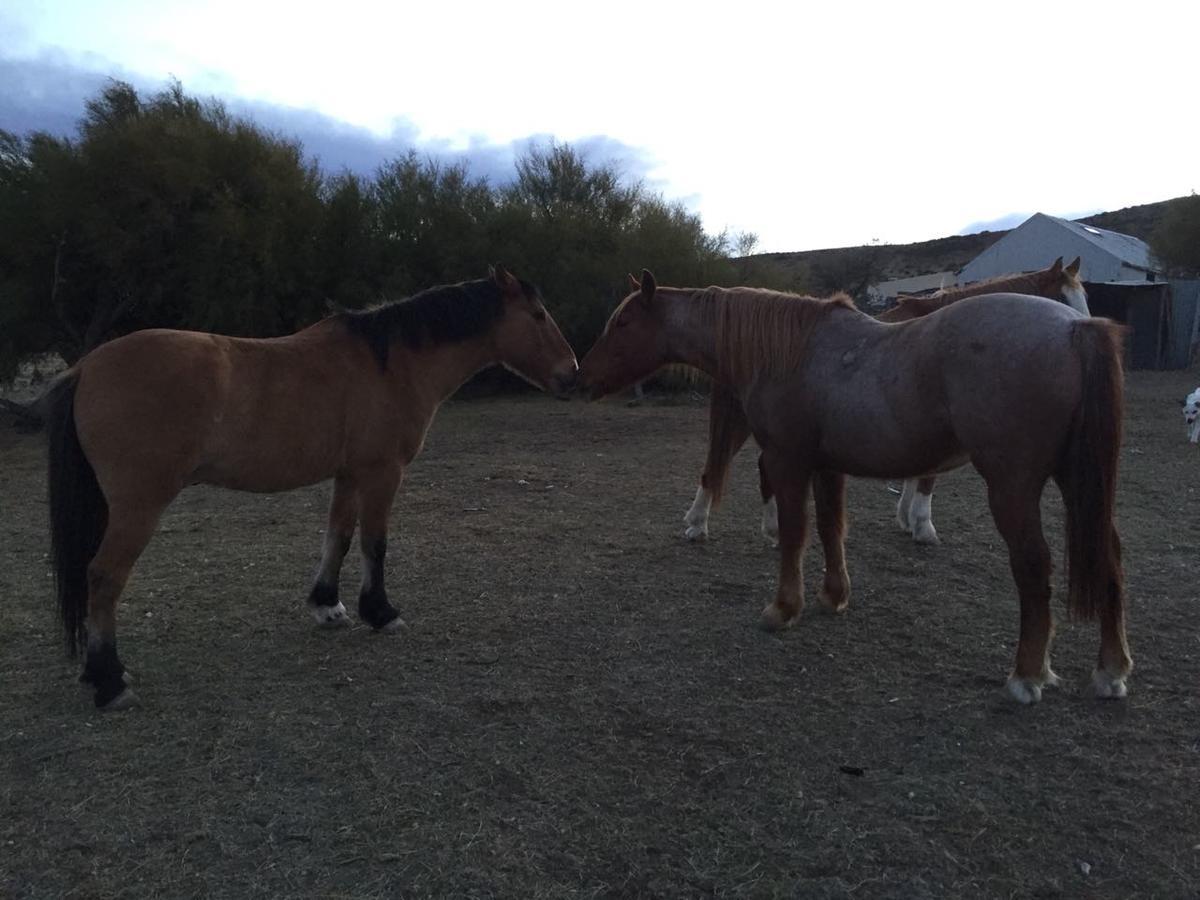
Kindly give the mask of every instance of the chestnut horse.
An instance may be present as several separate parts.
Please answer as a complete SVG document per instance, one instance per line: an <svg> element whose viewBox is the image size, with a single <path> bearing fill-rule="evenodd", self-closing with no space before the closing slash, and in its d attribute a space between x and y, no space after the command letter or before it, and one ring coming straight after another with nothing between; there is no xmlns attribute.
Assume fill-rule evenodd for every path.
<svg viewBox="0 0 1200 900"><path fill-rule="evenodd" d="M1123 398L1120 327L1044 299L1015 294L985 295L955 303L929 315L898 324L881 323L857 310L847 298L820 300L755 289L658 289L646 270L581 364L580 381L597 398L643 379L665 364L681 363L702 371L737 397L749 428L763 449L761 462L777 497L781 553L778 593L762 614L765 628L781 629L797 621L804 603L801 561L807 534L807 505L813 493L826 566L820 602L833 613L845 610L851 589L844 556L846 475L902 479L940 472L971 462L985 480L994 522L1005 541L1020 600L1020 637L1008 691L1024 704L1040 700L1043 685L1058 683L1050 667L1051 613L1051 556L1041 525L1040 501L1047 479L1054 478L1063 494L1066 512L1069 609L1079 617L1100 619L1101 647L1092 686L1099 697L1123 697L1131 663L1126 642L1123 576L1114 510Z"/></svg>
<svg viewBox="0 0 1200 900"><path fill-rule="evenodd" d="M967 297L997 293L1019 293L1059 300L1085 315L1089 314L1084 287L1078 277L1080 258L1065 267L1060 256L1049 268L1037 272L1004 276L966 286L946 289L925 296L901 296L896 305L876 317L882 322L899 322L922 316ZM709 442L706 462L693 502L684 517L684 536L692 541L708 537L708 521L711 508L719 502L727 480L730 461L749 437L749 428L737 399L715 382L710 393ZM931 505L936 476L929 476L919 479L906 479L897 507L897 521L901 529L911 534L918 543L937 544L939 540L931 519ZM760 467L760 488L763 501L762 532L771 543L776 543L778 535L776 507L770 487Z"/></svg>
<svg viewBox="0 0 1200 900"><path fill-rule="evenodd" d="M116 648L116 605L132 568L153 534L163 510L186 485L202 483L255 492L285 491L333 478L334 485L321 563L307 601L319 625L346 625L347 612L338 598L338 575L358 524L364 568L358 607L359 618L378 631L392 632L404 625L383 588L388 516L406 466L416 457L439 404L475 372L499 362L543 388L564 394L572 387L577 367L574 354L545 308L538 289L496 266L487 279L439 287L370 310L339 312L291 336L259 340L171 330L142 330L100 346L63 375L47 395L52 548L60 613L70 655L87 648L82 680L94 686L96 706L115 710L133 701Z"/></svg>

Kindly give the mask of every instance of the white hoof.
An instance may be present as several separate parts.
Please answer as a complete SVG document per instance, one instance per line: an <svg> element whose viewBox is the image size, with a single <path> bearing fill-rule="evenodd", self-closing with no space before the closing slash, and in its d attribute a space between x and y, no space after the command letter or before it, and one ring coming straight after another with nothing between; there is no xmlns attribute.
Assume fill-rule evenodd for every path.
<svg viewBox="0 0 1200 900"><path fill-rule="evenodd" d="M1119 699L1127 696L1127 687L1123 676L1115 677L1098 668L1093 673L1092 684L1093 692L1096 697L1104 699Z"/></svg>
<svg viewBox="0 0 1200 900"><path fill-rule="evenodd" d="M692 541L706 540L708 536L707 524L688 524L684 531L684 535L687 540Z"/></svg>
<svg viewBox="0 0 1200 900"><path fill-rule="evenodd" d="M379 629L380 633L392 634L407 630L407 623L401 617L396 617L383 626Z"/></svg>
<svg viewBox="0 0 1200 900"><path fill-rule="evenodd" d="M1009 677L1007 684L1008 693L1021 704L1030 705L1041 701L1042 687L1032 680L1018 677L1014 675Z"/></svg>
<svg viewBox="0 0 1200 900"><path fill-rule="evenodd" d="M912 530L913 539L917 543L925 545L936 545L940 544L940 540L936 531L931 521L925 521L917 524Z"/></svg>
<svg viewBox="0 0 1200 900"><path fill-rule="evenodd" d="M332 628L344 627L350 625L350 620L344 605L339 601L335 606L312 606L310 609L319 627Z"/></svg>
<svg viewBox="0 0 1200 900"><path fill-rule="evenodd" d="M130 688L126 687L123 691L106 704L99 708L104 712L113 712L128 708L132 706L136 703L136 696Z"/></svg>

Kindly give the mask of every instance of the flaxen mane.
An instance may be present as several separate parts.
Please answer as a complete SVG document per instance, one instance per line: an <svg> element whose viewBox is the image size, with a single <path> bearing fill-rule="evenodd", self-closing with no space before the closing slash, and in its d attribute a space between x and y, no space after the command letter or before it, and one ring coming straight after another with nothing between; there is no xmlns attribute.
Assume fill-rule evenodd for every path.
<svg viewBox="0 0 1200 900"><path fill-rule="evenodd" d="M803 360L809 336L833 308L855 309L853 301L845 293L822 299L755 288L728 288L710 287L699 291L681 291L699 306L701 327L713 334L718 366L723 379L733 383L743 383L758 375L781 375L795 370ZM674 293L678 289L660 289Z"/></svg>
<svg viewBox="0 0 1200 900"><path fill-rule="evenodd" d="M411 349L431 345L468 340L486 333L504 313L504 300L500 287L490 278L427 289L406 299L388 302L365 310L344 311L335 315L352 332L367 341L382 368L386 369L390 345L398 340ZM520 284L527 297L537 297L536 288L522 280Z"/></svg>

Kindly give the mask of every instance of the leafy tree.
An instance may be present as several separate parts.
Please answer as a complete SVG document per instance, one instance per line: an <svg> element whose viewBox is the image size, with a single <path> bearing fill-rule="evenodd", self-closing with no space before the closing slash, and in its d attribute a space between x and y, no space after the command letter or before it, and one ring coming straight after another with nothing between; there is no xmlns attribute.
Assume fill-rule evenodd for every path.
<svg viewBox="0 0 1200 900"><path fill-rule="evenodd" d="M0 222L0 255L6 263L0 298L3 318L20 324L17 344L0 346L0 375L10 372L22 350L56 351L70 362L112 335L140 327L169 326L252 334L277 334L313 316L320 302L313 276L312 236L322 213L320 172L303 161L299 146L229 116L220 104L204 104L185 95L178 83L145 102L130 85L113 82L91 101L74 141L37 133L23 140L5 135L0 153L0 185L5 213Z"/></svg>
<svg viewBox="0 0 1200 900"><path fill-rule="evenodd" d="M1160 224L1152 234L1150 242L1153 252L1171 274L1200 276L1200 196L1194 193L1189 196L1178 198L1170 202Z"/></svg>
<svg viewBox="0 0 1200 900"><path fill-rule="evenodd" d="M703 285L780 277L755 260L734 268L728 234L708 235L698 216L629 180L612 164L592 164L567 144L532 149L518 161L513 184L496 189L461 167L420 158L412 152L384 164L370 180L346 172L328 178L304 158L300 144L230 116L220 104L190 98L178 83L147 99L115 80L90 101L74 138L0 133L0 382L11 376L22 358L55 351L71 362L107 338L138 328L160 326L262 336L290 332L319 318L331 303L351 307L410 294L431 285L481 276L489 262L501 261L540 285L569 339L582 351L595 339L617 300L628 291L624 273L650 267L666 284ZM752 234L733 238L743 254L755 245Z"/></svg>

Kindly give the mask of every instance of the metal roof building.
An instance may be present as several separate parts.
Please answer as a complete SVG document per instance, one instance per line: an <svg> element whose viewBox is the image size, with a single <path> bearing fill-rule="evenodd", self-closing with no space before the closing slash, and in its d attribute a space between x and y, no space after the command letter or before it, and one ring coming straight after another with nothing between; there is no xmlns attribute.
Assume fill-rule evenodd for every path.
<svg viewBox="0 0 1200 900"><path fill-rule="evenodd" d="M1077 222L1036 213L972 260L959 272L959 284L965 284L1015 272L1033 271L1045 268L1059 255L1068 260L1076 256L1081 258L1081 279L1086 282L1108 283L1117 282L1154 282L1164 280L1147 244L1137 238Z"/></svg>

